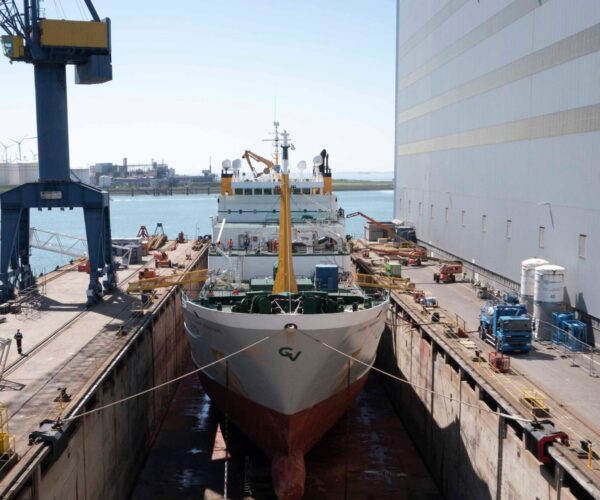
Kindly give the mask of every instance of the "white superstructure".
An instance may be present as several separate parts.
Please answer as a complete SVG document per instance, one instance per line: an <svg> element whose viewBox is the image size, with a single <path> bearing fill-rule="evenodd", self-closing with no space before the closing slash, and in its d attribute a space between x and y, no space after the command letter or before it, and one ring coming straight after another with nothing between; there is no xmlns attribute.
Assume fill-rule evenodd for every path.
<svg viewBox="0 0 600 500"><path fill-rule="evenodd" d="M235 270L238 279L247 280L259 276L271 276L277 262L278 246L280 187L276 171L256 179L248 179L241 170L235 169L231 181L231 194L220 194L217 204L217 214L212 217L212 241L218 244L218 248L213 247L209 254L209 269L213 271ZM290 180L292 189L291 198L292 236L294 251L294 265L297 275L311 277L317 264L337 264L341 271L350 271L350 251L346 241L346 235L344 211L338 206L336 194L324 189L323 175L316 166L309 178L303 169L292 175Z"/></svg>
<svg viewBox="0 0 600 500"><path fill-rule="evenodd" d="M519 284L522 260L537 257L566 268L566 289L569 306L600 319L600 196L600 166L600 2L593 0L422 0L416 1L398 0L395 217L415 223L419 240Z"/></svg>

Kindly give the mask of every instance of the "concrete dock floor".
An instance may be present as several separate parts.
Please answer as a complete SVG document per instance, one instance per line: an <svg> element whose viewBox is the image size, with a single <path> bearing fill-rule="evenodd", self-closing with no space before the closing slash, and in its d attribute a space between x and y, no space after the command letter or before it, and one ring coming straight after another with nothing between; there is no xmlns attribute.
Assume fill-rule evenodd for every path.
<svg viewBox="0 0 600 500"><path fill-rule="evenodd" d="M8 320L0 325L0 337L12 339L17 329L23 333L23 357L17 353L16 342L12 340L5 371L0 382L0 402L8 407L10 435L15 437L16 451L21 458L32 449L28 442L28 435L39 428L39 423L44 419L56 419L74 405L77 401L93 383L102 370L127 342L129 337L116 335L121 325L128 330L134 328L143 318L132 318L131 307L139 302L139 296L129 296L124 293L128 282L137 280L138 271L144 267L155 267L152 256L146 256L142 265L131 265L126 269L117 271L119 290L104 297L102 301L89 308L85 306L89 276L83 272L77 272L76 266L67 266L40 279L41 303L41 307L4 316ZM191 262L185 254L199 255L190 242L180 245L168 254L172 260L186 265ZM54 401L59 393L59 388L65 388L73 400L65 405ZM172 269L161 269L160 273L172 273ZM158 291L156 302L165 291ZM18 463L11 474L20 468Z"/></svg>
<svg viewBox="0 0 600 500"><path fill-rule="evenodd" d="M563 358L551 343L534 341L534 350L527 354L516 354L511 356L511 366L524 374L547 394L555 399L563 410L567 411L595 432L600 434L600 420L598 416L600 409L600 378L591 376L584 368L572 366L571 360ZM465 320L469 331L477 331L480 308L487 302L477 298L470 283L436 284L433 280L434 266L427 266L420 268L404 268L404 275L410 278L417 288L428 292L437 297L442 308L457 314ZM469 337L479 344L485 344L474 334ZM600 363L596 370L600 373Z"/></svg>
<svg viewBox="0 0 600 500"><path fill-rule="evenodd" d="M528 409L519 401L525 389L537 389L546 396L546 405L550 410L550 417L557 429L569 435L571 447L568 451L569 459L588 480L595 484L600 484L600 461L594 459L589 469L586 458L577 456L574 449L580 446L580 441L589 440L595 443L600 442L600 421L597 417L600 406L600 379L592 376L580 367L573 366L569 359L563 359L551 343L534 341L534 349L531 353L511 355L511 371L506 374L498 374L491 370L486 362L478 363L474 360L474 348L480 349L484 360L494 348L482 341L476 333L480 309L486 301L477 298L474 290L469 283L437 284L433 281L433 274L438 268L429 265L418 268L403 268L403 277L409 277L416 287L436 297L439 302L442 319L452 323L458 314L466 323L466 329L471 332L468 339L474 343L470 349L457 338L447 340L466 362L525 417L529 417ZM411 308L418 311L422 309L406 294L395 295ZM428 320L431 311L423 318Z"/></svg>

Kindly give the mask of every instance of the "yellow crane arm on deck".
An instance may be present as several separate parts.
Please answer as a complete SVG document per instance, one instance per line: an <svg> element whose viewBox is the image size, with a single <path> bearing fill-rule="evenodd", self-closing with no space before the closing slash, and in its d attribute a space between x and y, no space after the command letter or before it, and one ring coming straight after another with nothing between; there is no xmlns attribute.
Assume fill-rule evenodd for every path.
<svg viewBox="0 0 600 500"><path fill-rule="evenodd" d="M271 161L261 156L256 154L249 150L246 150L242 156L242 158L246 160L253 173L255 178L262 176L263 174L267 174L274 169L274 163ZM262 172L258 172L255 168L251 161L251 159L264 164L267 168Z"/></svg>
<svg viewBox="0 0 600 500"><path fill-rule="evenodd" d="M167 288L176 285L184 285L204 282L208 277L208 269L201 269L183 273L161 276L141 280L129 283L127 290L127 294L134 293L138 293L150 291L159 288Z"/></svg>

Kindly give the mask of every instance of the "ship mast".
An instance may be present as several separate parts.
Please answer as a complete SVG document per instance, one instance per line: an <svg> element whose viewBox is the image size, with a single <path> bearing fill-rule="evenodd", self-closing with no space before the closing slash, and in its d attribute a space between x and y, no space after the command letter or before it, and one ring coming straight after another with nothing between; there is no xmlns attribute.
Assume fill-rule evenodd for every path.
<svg viewBox="0 0 600 500"><path fill-rule="evenodd" d="M288 134L286 130L282 134L283 139L282 150L281 188L280 205L279 232L279 245L278 266L273 288L273 294L290 293L297 293L298 290L293 266L291 232L291 212L289 174L289 160L288 153L290 146L288 139Z"/></svg>

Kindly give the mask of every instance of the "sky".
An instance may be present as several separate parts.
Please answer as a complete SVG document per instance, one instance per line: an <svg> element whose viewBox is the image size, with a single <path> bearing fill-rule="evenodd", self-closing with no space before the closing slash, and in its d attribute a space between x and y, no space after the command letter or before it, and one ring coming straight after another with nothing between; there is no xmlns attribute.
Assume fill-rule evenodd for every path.
<svg viewBox="0 0 600 500"><path fill-rule="evenodd" d="M395 30L395 0L177 0L173 1L94 0L99 16L112 18L113 81L100 85L74 85L73 67L67 69L68 84L71 168L80 168L99 162L119 163L127 156L129 164L164 160L179 173L198 174L211 163L217 170L222 160L239 158L246 148L269 158L272 149L267 141L275 116L283 128L288 130L296 149L291 156L292 166L301 160L309 161L325 147L329 152L332 169L339 171L393 171ZM33 68L26 63L13 63L0 55L0 142L36 135ZM83 0L44 0L41 4L47 18L84 19ZM35 141L25 141L22 147L23 156L31 157L36 151Z"/></svg>

